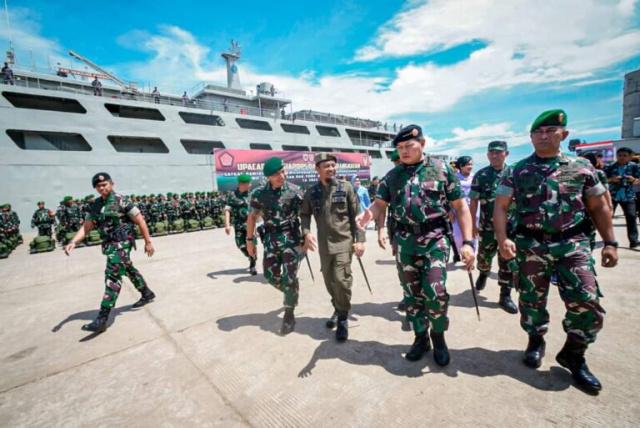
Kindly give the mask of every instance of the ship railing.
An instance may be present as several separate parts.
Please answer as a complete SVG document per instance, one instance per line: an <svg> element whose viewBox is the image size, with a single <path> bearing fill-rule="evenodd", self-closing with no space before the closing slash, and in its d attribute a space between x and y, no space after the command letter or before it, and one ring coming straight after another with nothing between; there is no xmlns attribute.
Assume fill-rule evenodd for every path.
<svg viewBox="0 0 640 428"><path fill-rule="evenodd" d="M390 141L383 141L371 139L359 138L351 138L352 143L355 145L373 147L381 148L386 147L390 147L391 143Z"/></svg>
<svg viewBox="0 0 640 428"><path fill-rule="evenodd" d="M382 123L368 119L352 118L339 115L335 115L327 113L321 113L308 110L304 110L293 113L296 117L296 120L302 120L339 125L369 129L377 127L379 130Z"/></svg>

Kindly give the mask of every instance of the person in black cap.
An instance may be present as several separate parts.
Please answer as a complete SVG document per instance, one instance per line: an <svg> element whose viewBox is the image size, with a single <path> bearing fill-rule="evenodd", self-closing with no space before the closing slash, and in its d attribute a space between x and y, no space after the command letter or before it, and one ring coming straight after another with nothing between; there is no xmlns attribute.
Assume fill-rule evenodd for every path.
<svg viewBox="0 0 640 428"><path fill-rule="evenodd" d="M83 330L95 332L104 332L107 327L108 317L111 310L115 305L122 286L122 273L128 277L142 296L139 301L133 304L133 308L141 307L154 300L155 294L147 285L143 277L134 266L130 258L131 247L135 247L134 224L139 227L145 242L144 252L150 257L154 254L154 249L146 223L140 212L127 197L113 191L114 184L109 174L104 172L95 175L92 179L92 185L101 197L91 204L90 209L81 228L65 248L65 253L68 257L77 244L84 239L90 231L97 227L102 239L102 253L108 258L105 273L105 291L97 318L92 322L83 326Z"/></svg>
<svg viewBox="0 0 640 428"><path fill-rule="evenodd" d="M393 142L398 151L402 163L394 168L382 179L373 205L359 216L358 223L365 228L369 221L376 219L389 206L395 225L394 239L397 243L397 266L404 290L407 315L413 327L416 339L405 357L412 362L418 360L431 348L426 317L431 327L430 335L434 346L434 359L438 365L444 366L450 363L450 356L444 335L449 326L448 309L449 295L446 289L446 266L451 244L446 232L447 200L456 211L464 239L460 252L467 269L472 269L475 259L472 239L472 221L459 181L448 164L434 157L426 156L423 151L426 142L418 125L410 125L400 130Z"/></svg>

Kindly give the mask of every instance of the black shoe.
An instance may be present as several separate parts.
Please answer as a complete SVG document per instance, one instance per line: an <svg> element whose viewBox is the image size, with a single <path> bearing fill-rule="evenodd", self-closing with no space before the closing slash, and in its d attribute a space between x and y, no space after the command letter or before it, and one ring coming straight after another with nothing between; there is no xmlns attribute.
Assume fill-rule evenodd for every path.
<svg viewBox="0 0 640 428"><path fill-rule="evenodd" d="M541 366L542 360L545 354L546 344L542 335L530 335L528 345L523 355L522 359L524 364L529 367L536 369Z"/></svg>
<svg viewBox="0 0 640 428"><path fill-rule="evenodd" d="M102 307L101 308L96 319L90 323L82 326L82 330L87 331L102 333L102 332L106 331L107 327L108 317L111 309Z"/></svg>
<svg viewBox="0 0 640 428"><path fill-rule="evenodd" d="M338 315L336 334L336 341L341 342L348 340L348 321L347 319L348 313L342 313Z"/></svg>
<svg viewBox="0 0 640 428"><path fill-rule="evenodd" d="M335 311L334 312L328 320L326 321L325 326L330 329L332 329L336 326L338 317L338 313L339 312Z"/></svg>
<svg viewBox="0 0 640 428"><path fill-rule="evenodd" d="M556 361L562 366L570 370L573 377L581 389L590 394L596 394L603 388L598 379L590 372L585 360L584 356L587 346L567 339L563 348L556 357Z"/></svg>
<svg viewBox="0 0 640 428"><path fill-rule="evenodd" d="M640 242L634 242L630 244L629 247L630 248L632 249L640 246Z"/></svg>
<svg viewBox="0 0 640 428"><path fill-rule="evenodd" d="M406 304L403 299L402 301L399 302L397 306L397 310L402 311L406 311Z"/></svg>
<svg viewBox="0 0 640 428"><path fill-rule="evenodd" d="M504 294L501 293L499 301L499 306L503 308L505 311L511 314L516 314L518 313L518 309L508 293Z"/></svg>
<svg viewBox="0 0 640 428"><path fill-rule="evenodd" d="M282 335L286 335L294 331L295 323L294 308L286 307L280 332Z"/></svg>
<svg viewBox="0 0 640 428"><path fill-rule="evenodd" d="M486 286L486 281L488 277L488 273L480 272L475 284L475 287L476 291L480 291L484 289Z"/></svg>
<svg viewBox="0 0 640 428"><path fill-rule="evenodd" d="M410 349L405 356L406 359L410 361L416 361L420 360L425 353L431 349L431 344L426 332L420 334L416 334L414 342Z"/></svg>
<svg viewBox="0 0 640 428"><path fill-rule="evenodd" d="M434 359L438 365L443 366L447 366L450 362L450 356L448 348L446 344L444 336L444 332L437 333L432 330L430 333L431 338L433 342L434 352Z"/></svg>
<svg viewBox="0 0 640 428"><path fill-rule="evenodd" d="M144 287L146 288L142 291L142 296L137 302L132 305L132 308L139 308L149 303L154 300L156 296L155 295L153 291L151 291L148 287Z"/></svg>
<svg viewBox="0 0 640 428"><path fill-rule="evenodd" d="M255 267L253 266L249 268L250 273L252 276L256 276L258 273Z"/></svg>

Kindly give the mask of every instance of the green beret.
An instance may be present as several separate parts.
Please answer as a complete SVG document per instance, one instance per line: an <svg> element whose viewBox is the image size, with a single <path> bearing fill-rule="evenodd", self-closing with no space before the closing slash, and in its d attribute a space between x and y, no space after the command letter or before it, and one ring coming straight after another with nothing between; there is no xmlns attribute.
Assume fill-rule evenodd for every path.
<svg viewBox="0 0 640 428"><path fill-rule="evenodd" d="M240 174L237 179L239 183L250 183L251 181L251 176L248 174Z"/></svg>
<svg viewBox="0 0 640 428"><path fill-rule="evenodd" d="M277 157L272 157L265 162L263 172L266 177L273 175L279 171L284 168L284 163L282 159Z"/></svg>
<svg viewBox="0 0 640 428"><path fill-rule="evenodd" d="M417 125L409 125L401 129L396 136L392 142L393 146L396 147L398 143L415 139L422 138L423 136L421 127Z"/></svg>
<svg viewBox="0 0 640 428"><path fill-rule="evenodd" d="M63 202L65 202L72 201L73 199L73 197L71 196L66 196L63 198Z"/></svg>
<svg viewBox="0 0 640 428"><path fill-rule="evenodd" d="M508 150L506 141L500 141L496 140L489 143L488 147L488 151L496 150L497 151L504 151Z"/></svg>
<svg viewBox="0 0 640 428"><path fill-rule="evenodd" d="M314 160L316 166L325 161L334 160L332 161L337 162L337 158L331 153L319 153L315 155Z"/></svg>
<svg viewBox="0 0 640 428"><path fill-rule="evenodd" d="M398 150L396 149L391 153L390 160L393 162L395 162L399 160L400 159L399 157Z"/></svg>
<svg viewBox="0 0 640 428"><path fill-rule="evenodd" d="M567 115L565 111L561 109L556 109L552 110L549 110L542 113L536 118L532 124L530 131L532 133L541 126L563 126L563 127L567 125Z"/></svg>
<svg viewBox="0 0 640 428"><path fill-rule="evenodd" d="M36 203L38 204L36 205L45 204L45 202L44 201L40 201Z"/></svg>

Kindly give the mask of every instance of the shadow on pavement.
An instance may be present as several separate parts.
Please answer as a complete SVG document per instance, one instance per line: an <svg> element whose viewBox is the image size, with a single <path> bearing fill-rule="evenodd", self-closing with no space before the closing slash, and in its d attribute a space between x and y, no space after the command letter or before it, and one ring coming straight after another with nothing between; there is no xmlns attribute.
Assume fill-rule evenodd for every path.
<svg viewBox="0 0 640 428"><path fill-rule="evenodd" d="M227 269L219 271L213 272L208 273L207 276L212 279L218 279L218 276L223 275L238 275L248 273L248 268L237 268L235 269Z"/></svg>
<svg viewBox="0 0 640 428"><path fill-rule="evenodd" d="M471 289L470 288L456 295L450 295L449 305L454 306L466 308L475 308L475 306ZM483 294L476 293L479 307L491 308L493 309L497 308L501 309L497 302L489 301L486 296L481 295Z"/></svg>
<svg viewBox="0 0 640 428"><path fill-rule="evenodd" d="M99 309L97 310L92 310L80 312L70 315L55 326L50 330L54 333L58 332L66 324L73 321L80 320L91 322L95 319L98 313ZM111 310L109 318L108 327L110 327L115 322L115 318L124 312L132 311L132 304L115 308ZM87 341L98 336L101 333L92 333L79 341L81 342Z"/></svg>

